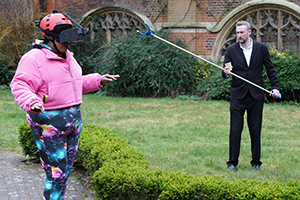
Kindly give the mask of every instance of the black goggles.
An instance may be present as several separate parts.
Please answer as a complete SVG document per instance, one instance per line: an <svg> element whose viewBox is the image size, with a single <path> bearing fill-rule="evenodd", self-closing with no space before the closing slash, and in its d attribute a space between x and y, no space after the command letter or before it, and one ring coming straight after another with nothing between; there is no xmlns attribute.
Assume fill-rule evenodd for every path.
<svg viewBox="0 0 300 200"><path fill-rule="evenodd" d="M80 28L76 27L74 28L66 29L62 31L55 37L54 38L57 42L62 43L75 43L89 40L90 36L89 32L89 28Z"/></svg>

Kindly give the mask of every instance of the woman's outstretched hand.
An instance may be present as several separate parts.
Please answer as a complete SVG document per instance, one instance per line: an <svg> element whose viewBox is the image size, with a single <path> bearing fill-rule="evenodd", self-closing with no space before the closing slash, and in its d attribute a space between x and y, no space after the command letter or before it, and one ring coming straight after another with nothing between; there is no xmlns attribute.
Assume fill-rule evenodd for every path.
<svg viewBox="0 0 300 200"><path fill-rule="evenodd" d="M119 75L115 75L105 74L106 75L101 75L101 79L100 77L102 83L109 82L110 82L114 80L115 80L120 77Z"/></svg>

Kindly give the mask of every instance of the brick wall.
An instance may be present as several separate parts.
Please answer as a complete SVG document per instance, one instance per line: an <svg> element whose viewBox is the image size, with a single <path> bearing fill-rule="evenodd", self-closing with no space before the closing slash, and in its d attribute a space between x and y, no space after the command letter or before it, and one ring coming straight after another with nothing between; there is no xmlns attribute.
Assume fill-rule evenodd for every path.
<svg viewBox="0 0 300 200"><path fill-rule="evenodd" d="M43 0L44 11L49 12L55 9L71 10L82 15L91 10L109 4L124 5L130 9L138 11L148 17L152 23L164 26L169 23L177 24L177 28L172 29L172 24L168 26L172 31L174 35L182 39L188 43L188 49L197 54L210 56L212 53L215 41L218 36L218 32L213 34L206 29L206 24L220 22L234 9L243 4L251 0ZM190 23L199 24L204 24L203 26L197 27L191 27ZM33 0L35 7L39 6L41 0ZM288 0L292 2L300 6L300 0Z"/></svg>
<svg viewBox="0 0 300 200"><path fill-rule="evenodd" d="M159 16L161 12L161 11L167 4L167 0L153 0L155 1L149 0L43 0L44 4L44 11L46 12L50 12L54 9L52 8L67 10L71 10L74 12L82 15L90 10L103 6L108 5L124 5L130 9L133 9L138 11L142 13L148 17L151 21L155 21ZM39 4L40 0L33 0L35 6L39 6Z"/></svg>

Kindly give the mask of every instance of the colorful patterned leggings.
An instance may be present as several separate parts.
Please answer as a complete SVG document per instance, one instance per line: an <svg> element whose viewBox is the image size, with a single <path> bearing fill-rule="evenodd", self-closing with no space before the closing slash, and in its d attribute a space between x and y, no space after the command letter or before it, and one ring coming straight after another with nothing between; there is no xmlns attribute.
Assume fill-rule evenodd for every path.
<svg viewBox="0 0 300 200"><path fill-rule="evenodd" d="M78 147L78 141L80 133L82 129L82 122L80 108L79 106L74 106L68 108L56 110L46 111L44 113L32 114L27 114L27 118L35 140L37 147L39 150L41 163L46 173L46 181L44 191L44 200L63 200L64 198L67 185L67 180L75 159Z"/></svg>

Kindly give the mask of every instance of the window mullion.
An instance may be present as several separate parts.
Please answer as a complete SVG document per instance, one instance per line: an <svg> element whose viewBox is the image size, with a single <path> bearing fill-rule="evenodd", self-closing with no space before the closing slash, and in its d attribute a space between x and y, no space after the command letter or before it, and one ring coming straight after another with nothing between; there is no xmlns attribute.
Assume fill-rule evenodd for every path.
<svg viewBox="0 0 300 200"><path fill-rule="evenodd" d="M282 41L283 43L283 37L282 39L283 35L282 33L283 19L282 13L279 9L278 16L278 23L277 38L278 42L277 40L278 47L276 48L280 51L282 51L283 47Z"/></svg>
<svg viewBox="0 0 300 200"><path fill-rule="evenodd" d="M262 38L261 40L261 34L260 27L261 29L262 20L260 16L261 16L260 13L262 12L258 11L257 12L257 17L256 15L257 19L257 27L256 25L257 29L256 40L259 42L261 42Z"/></svg>

